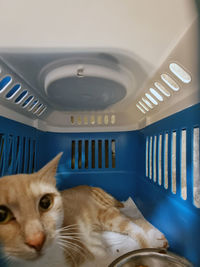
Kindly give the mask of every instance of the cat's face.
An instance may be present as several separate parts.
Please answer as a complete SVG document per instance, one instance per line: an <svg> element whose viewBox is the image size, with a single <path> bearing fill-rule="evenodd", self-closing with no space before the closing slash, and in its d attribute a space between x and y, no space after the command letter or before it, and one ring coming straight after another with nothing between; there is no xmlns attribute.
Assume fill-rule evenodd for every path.
<svg viewBox="0 0 200 267"><path fill-rule="evenodd" d="M57 190L55 184L55 174L58 162L61 155L59 155L38 172L30 175L24 174L10 176L4 177L0 179L0 245L2 246L4 254L12 258L19 258L25 260L34 260L38 258L55 242L57 231L62 225L63 219L63 215L62 200L60 194Z"/></svg>

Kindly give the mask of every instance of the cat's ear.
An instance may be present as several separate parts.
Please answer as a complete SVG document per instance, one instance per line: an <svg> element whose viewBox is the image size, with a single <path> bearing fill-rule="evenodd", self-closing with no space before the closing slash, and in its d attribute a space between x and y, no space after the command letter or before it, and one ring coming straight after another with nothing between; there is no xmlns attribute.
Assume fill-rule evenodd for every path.
<svg viewBox="0 0 200 267"><path fill-rule="evenodd" d="M46 179L48 183L49 182L53 182L55 185L55 176L56 174L59 161L63 153L62 151L61 153L60 153L54 158L49 162L41 169L39 170L37 174L38 174L41 179Z"/></svg>

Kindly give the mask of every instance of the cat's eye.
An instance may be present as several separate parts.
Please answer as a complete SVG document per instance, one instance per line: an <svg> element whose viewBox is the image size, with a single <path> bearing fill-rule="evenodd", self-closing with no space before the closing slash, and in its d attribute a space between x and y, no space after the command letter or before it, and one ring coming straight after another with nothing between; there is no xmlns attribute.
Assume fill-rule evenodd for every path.
<svg viewBox="0 0 200 267"><path fill-rule="evenodd" d="M51 194L47 194L45 195L40 199L39 206L40 210L45 211L49 210L52 206L53 202L53 196Z"/></svg>
<svg viewBox="0 0 200 267"><path fill-rule="evenodd" d="M5 224L7 223L13 219L14 219L14 217L12 213L8 208L4 206L0 206L0 224Z"/></svg>

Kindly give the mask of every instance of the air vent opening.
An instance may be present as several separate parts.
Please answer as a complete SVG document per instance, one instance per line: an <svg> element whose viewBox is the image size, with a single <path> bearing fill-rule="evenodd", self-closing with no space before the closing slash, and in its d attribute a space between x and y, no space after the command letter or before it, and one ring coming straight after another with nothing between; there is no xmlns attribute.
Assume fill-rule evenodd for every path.
<svg viewBox="0 0 200 267"><path fill-rule="evenodd" d="M112 169L116 168L116 140L114 139L107 139L105 140L101 139L96 140L92 139L93 140L72 140L71 147L71 161L70 168L73 169L79 170L80 169L86 169L90 170L95 169Z"/></svg>

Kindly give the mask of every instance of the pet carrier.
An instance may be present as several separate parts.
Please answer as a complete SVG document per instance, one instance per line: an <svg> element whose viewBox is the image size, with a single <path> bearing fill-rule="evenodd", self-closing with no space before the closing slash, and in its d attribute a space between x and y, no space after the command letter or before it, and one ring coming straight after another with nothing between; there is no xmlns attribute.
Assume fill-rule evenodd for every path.
<svg viewBox="0 0 200 267"><path fill-rule="evenodd" d="M0 4L1 11L0 22L1 27L0 62L0 175L34 172L50 160L60 151L64 152L58 169L57 180L58 188L62 189L81 184L99 186L119 199L124 200L131 196L145 217L165 234L170 243L170 250L188 259L196 266L200 266L200 201L199 146L200 106L198 64L198 5L192 0L170 0L166 1L154 0L127 1L115 0L92 1L88 0L27 1L23 0L14 1L2 0ZM0 266L6 266L2 261Z"/></svg>

